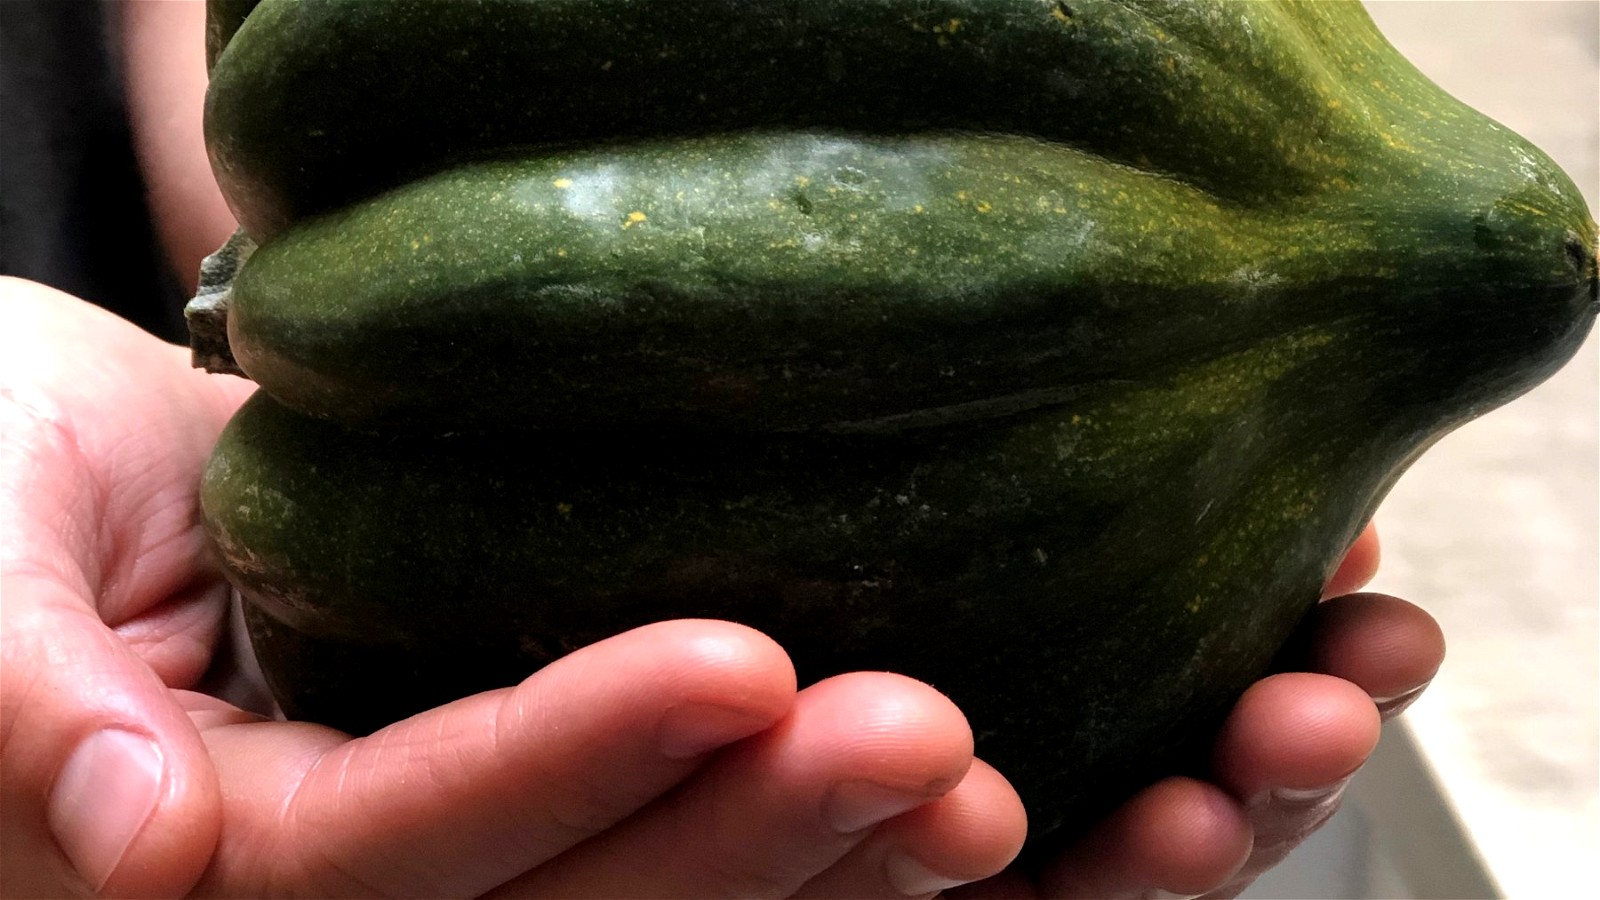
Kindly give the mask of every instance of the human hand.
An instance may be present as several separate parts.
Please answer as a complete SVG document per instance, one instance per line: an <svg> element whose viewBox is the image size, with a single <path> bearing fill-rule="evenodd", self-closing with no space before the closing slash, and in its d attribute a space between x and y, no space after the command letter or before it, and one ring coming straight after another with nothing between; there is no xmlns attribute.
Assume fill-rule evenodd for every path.
<svg viewBox="0 0 1600 900"><path fill-rule="evenodd" d="M204 555L193 496L199 469L221 425L250 389L246 383L193 373L184 354L99 311L34 284L3 283L6 480L0 499L13 526L4 546L4 698L0 702L0 854L6 896L101 892L114 895L415 894L644 894L881 895L982 878L1001 869L1019 848L1025 826L1019 802L999 774L971 758L971 737L962 715L929 687L882 672L844 675L796 693L788 658L764 636L723 622L672 622L640 629L575 653L516 687L467 698L359 740L311 724L270 722L191 690L214 661L227 591ZM1143 793L1096 832L1108 852L1070 851L1050 873L1050 893L1099 893L1098 885L1171 884L1230 870L1239 857L1240 811L1215 787L1174 780ZM1277 757L1260 755L1260 734L1332 697L1336 708L1354 692L1317 683L1307 690L1248 695L1219 745L1244 763L1219 769L1221 783L1247 797L1252 786L1302 785L1330 761L1356 763L1366 751L1333 734ZM1327 671L1376 684L1396 672L1380 660L1361 673L1363 638L1377 619L1360 612L1320 629ZM1160 856L1176 832L1181 859Z"/></svg>
<svg viewBox="0 0 1600 900"><path fill-rule="evenodd" d="M0 867L7 896L358 894L458 895L785 894L826 871L847 893L860 874L853 851L878 822L944 794L947 805L977 793L972 821L1004 820L1002 862L1021 841L1021 813L1004 781L971 761L971 735L961 714L938 693L909 679L878 673L840 676L797 693L789 660L768 638L729 623L680 621L642 628L574 653L516 687L474 696L357 740L317 725L269 721L192 690L213 663L228 592L206 556L194 498L200 471L219 429L248 392L246 383L194 373L184 353L93 307L35 284L0 281L5 473L3 699L0 703ZM758 733L714 760L712 750Z"/></svg>
<svg viewBox="0 0 1600 900"><path fill-rule="evenodd" d="M1034 881L1015 871L948 892L950 898L1025 897L1097 898L1199 896L1212 900L1236 896L1322 826L1336 812L1345 785L1375 747L1380 722L1394 717L1415 701L1442 663L1445 642L1437 623L1419 607L1386 595L1354 593L1374 576L1380 555L1376 531L1369 526L1356 542L1324 591L1325 601L1308 616L1282 658L1282 671L1253 685L1236 705L1214 745L1210 781L1171 777L1144 790L1063 853Z"/></svg>

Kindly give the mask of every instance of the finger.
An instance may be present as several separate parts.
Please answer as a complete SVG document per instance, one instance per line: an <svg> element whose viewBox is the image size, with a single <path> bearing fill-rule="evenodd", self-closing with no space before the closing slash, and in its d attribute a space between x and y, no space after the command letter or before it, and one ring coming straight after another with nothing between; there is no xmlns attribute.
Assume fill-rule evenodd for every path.
<svg viewBox="0 0 1600 900"><path fill-rule="evenodd" d="M1325 675L1306 673L1286 673L1268 677L1249 688L1231 711L1213 749L1213 774L1218 784L1247 805L1257 804L1275 790L1307 791L1335 784L1352 773L1369 756L1379 737L1379 719L1369 697L1349 681Z"/></svg>
<svg viewBox="0 0 1600 900"><path fill-rule="evenodd" d="M1433 617L1419 607L1395 597L1370 593L1341 596L1318 605L1301 626L1302 637L1288 665L1341 678L1356 684L1373 697L1385 719L1392 718L1417 699L1436 674L1446 655L1443 632Z"/></svg>
<svg viewBox="0 0 1600 900"><path fill-rule="evenodd" d="M203 888L219 893L425 896L477 895L604 831L692 773L712 750L772 726L794 702L795 674L783 650L758 632L726 622L684 620L646 626L577 651L545 668L518 686L457 701L355 741L324 728L296 723L249 724L207 732L231 799L229 826Z"/></svg>
<svg viewBox="0 0 1600 900"><path fill-rule="evenodd" d="M1378 742L1380 719L1371 699L1358 686L1337 677L1306 673L1287 673L1266 678L1249 689L1231 712L1214 747L1213 774L1217 782L1243 803L1255 838L1249 861L1218 894L1227 897L1279 862L1334 814L1350 775L1365 761Z"/></svg>
<svg viewBox="0 0 1600 900"><path fill-rule="evenodd" d="M1370 522L1357 538L1324 589L1323 597L1332 597L1353 592L1368 584L1376 576L1381 558L1379 538L1375 524Z"/></svg>
<svg viewBox="0 0 1600 900"><path fill-rule="evenodd" d="M198 734L159 677L97 618L82 595L37 572L17 571L7 564L0 607L0 681L6 686L0 705L0 820L0 878L5 896L65 896L97 891L114 896L177 896L186 893L203 871L220 829L220 797L215 774Z"/></svg>
<svg viewBox="0 0 1600 900"><path fill-rule="evenodd" d="M929 896L954 887L987 878L1001 872L1020 851L1026 832L1026 813L1010 783L998 771L976 759L964 778L951 792L931 802L885 822L829 869L806 883L794 896L800 898L896 898Z"/></svg>
<svg viewBox="0 0 1600 900"><path fill-rule="evenodd" d="M972 736L963 716L950 701L924 684L886 673L856 673L826 680L802 691L791 714L778 726L726 753L682 788L633 819L497 892L494 896L628 897L787 896L861 842L873 826L935 800L958 785L972 762Z"/></svg>
<svg viewBox="0 0 1600 900"><path fill-rule="evenodd" d="M1191 897L1220 885L1245 862L1251 848L1251 831L1239 804L1215 785L1188 778L1177 777L1165 779L1139 793L1071 847L1042 873L1039 895L1052 898L1134 898L1165 892Z"/></svg>

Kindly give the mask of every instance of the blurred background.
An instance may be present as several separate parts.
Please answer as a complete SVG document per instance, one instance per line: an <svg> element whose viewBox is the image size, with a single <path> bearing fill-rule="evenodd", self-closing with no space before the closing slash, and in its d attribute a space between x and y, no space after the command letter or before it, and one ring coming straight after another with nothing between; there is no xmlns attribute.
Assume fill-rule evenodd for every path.
<svg viewBox="0 0 1600 900"><path fill-rule="evenodd" d="M1600 353L1593 333L1578 357L1548 384L1447 437L1404 476L1377 516L1385 558L1373 589L1404 597L1427 608L1443 625L1449 648L1444 668L1422 700L1387 730L1379 752L1350 788L1343 812L1298 855L1250 889L1247 898L1568 897L1592 888L1600 846L1600 527ZM1572 177L1596 211L1600 173L1600 2L1586 0L1366 0L1382 32L1416 65L1448 91L1544 148Z"/></svg>

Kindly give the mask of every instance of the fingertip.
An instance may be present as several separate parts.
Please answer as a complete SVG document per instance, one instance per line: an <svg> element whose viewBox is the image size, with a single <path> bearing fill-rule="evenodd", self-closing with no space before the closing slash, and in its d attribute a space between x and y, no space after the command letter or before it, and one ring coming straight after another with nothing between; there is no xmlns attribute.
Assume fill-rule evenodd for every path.
<svg viewBox="0 0 1600 900"><path fill-rule="evenodd" d="M795 670L786 653L769 637L747 626L720 620L680 619L641 626L586 646L544 667L514 687L470 696L390 726L384 732L423 730L471 740L486 719L498 723L513 744L542 741L541 723L553 719L581 721L598 733L643 737L653 727L654 744L660 755L675 761L691 760L777 724L793 707L797 691ZM562 743L543 745L549 753Z"/></svg>
<svg viewBox="0 0 1600 900"><path fill-rule="evenodd" d="M21 689L5 714L4 791L4 894L49 896L88 891L113 896L176 896L188 893L204 873L221 831L221 794L214 766L197 730L165 685L91 613L69 603L51 600L59 588L47 582L28 582L26 600L6 611L7 651L0 680ZM25 582L12 579L6 588L20 588Z"/></svg>
<svg viewBox="0 0 1600 900"><path fill-rule="evenodd" d="M67 876L95 893L120 897L158 897L185 895L201 878L219 836L221 824L220 797L212 769L194 763L182 749L142 727L117 723L95 728L69 748L44 797L44 817L52 844L75 876Z"/></svg>
<svg viewBox="0 0 1600 900"><path fill-rule="evenodd" d="M85 733L68 747L45 795L45 820L57 848L88 887L104 896L129 897L184 896L204 875L222 828L221 794L216 772L200 739L188 718L165 703L143 717L126 707L84 729Z"/></svg>
<svg viewBox="0 0 1600 900"><path fill-rule="evenodd" d="M701 697L693 687L685 700L705 702L741 701L740 705L769 708L774 719L789 708L798 689L794 665L782 647L764 633L739 623L708 619L679 619L642 626L610 640L624 644L627 652L638 651L657 654L664 678L681 679L710 688Z"/></svg>
<svg viewBox="0 0 1600 900"><path fill-rule="evenodd" d="M884 822L846 856L805 885L795 897L916 897L929 896L997 875L1019 854L1026 834L1026 813L1011 784L993 768L975 759L963 780L950 792Z"/></svg>
<svg viewBox="0 0 1600 900"><path fill-rule="evenodd" d="M1113 814L1044 873L1045 897L1138 897L1161 891L1183 895L1199 895L1221 885L1247 862L1252 844L1252 830L1241 806L1217 786L1190 778L1172 777L1146 788Z"/></svg>
<svg viewBox="0 0 1600 900"><path fill-rule="evenodd" d="M941 793L953 789L966 775L973 761L974 737L965 716L948 697L927 684L899 674L884 672L852 672L825 679L804 690L810 713L809 729L818 739L810 751L819 759L842 754L863 762L893 758L914 771L929 772L927 790Z"/></svg>
<svg viewBox="0 0 1600 900"><path fill-rule="evenodd" d="M100 886L101 895L121 897L165 897L186 895L203 877L220 838L222 826L221 796L214 770L209 766L187 765L182 752L173 752L152 742L160 756L161 773L154 781L157 793L154 809L140 828L136 829L125 850ZM120 782L114 787L90 781L90 790L85 792L94 809L90 815L104 822L114 804L138 803L137 781Z"/></svg>
<svg viewBox="0 0 1600 900"><path fill-rule="evenodd" d="M1252 835L1246 815L1236 802L1216 786L1193 779L1175 778L1157 784L1139 798L1131 822L1137 822L1132 839L1146 860L1140 881L1143 885L1177 894L1192 895L1203 893L1222 883L1245 863L1251 849Z"/></svg>
<svg viewBox="0 0 1600 900"><path fill-rule="evenodd" d="M1331 675L1354 683L1381 702L1412 693L1432 680L1443 662L1446 652L1445 636L1437 621L1427 611L1402 599L1378 593L1359 593L1334 598L1319 605L1309 616L1304 626L1307 635L1300 663L1306 670Z"/></svg>
<svg viewBox="0 0 1600 900"><path fill-rule="evenodd" d="M1273 789L1309 790L1320 789L1346 778L1364 762L1377 744L1382 723L1370 696L1349 681L1332 676L1310 673L1284 673L1264 679L1247 690L1232 710L1213 748L1213 772L1218 782L1246 805L1257 802Z"/></svg>
<svg viewBox="0 0 1600 900"><path fill-rule="evenodd" d="M971 882L994 876L1011 863L1021 851L1027 832L1027 818L1024 806L1009 780L982 760L974 759L965 777L956 788L936 800L885 823L885 837L924 867L955 882ZM901 892L913 895L928 892L905 890Z"/></svg>
<svg viewBox="0 0 1600 900"><path fill-rule="evenodd" d="M603 660L620 656L646 660L647 674L636 682L641 704L653 702L645 694L663 698L667 704L657 726L657 741L663 755L676 761L696 758L773 726L792 708L798 688L794 666L779 644L757 630L728 621L686 619L655 623L637 628L581 651Z"/></svg>

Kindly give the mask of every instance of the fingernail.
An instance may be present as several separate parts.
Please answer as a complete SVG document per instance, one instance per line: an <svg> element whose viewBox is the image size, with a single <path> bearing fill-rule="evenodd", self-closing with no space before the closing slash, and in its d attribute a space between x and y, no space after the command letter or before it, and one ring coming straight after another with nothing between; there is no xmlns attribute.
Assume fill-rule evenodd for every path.
<svg viewBox="0 0 1600 900"><path fill-rule="evenodd" d="M1398 715L1415 702L1429 685L1429 682L1396 695L1384 697L1374 697L1374 701L1382 718L1387 719Z"/></svg>
<svg viewBox="0 0 1600 900"><path fill-rule="evenodd" d="M163 789L164 760L160 748L147 737L126 730L108 729L91 734L76 747L58 774L49 798L48 821L57 841L79 873L98 891L109 879L131 843L156 808Z"/></svg>
<svg viewBox="0 0 1600 900"><path fill-rule="evenodd" d="M662 754L671 759L687 759L702 755L763 730L771 721L743 710L708 704L685 704L668 709L658 727L658 745Z"/></svg>
<svg viewBox="0 0 1600 900"><path fill-rule="evenodd" d="M829 791L824 802L823 814L829 825L842 834L851 834L927 803L940 793L933 784L928 790L917 792L891 788L872 781L855 780L838 783Z"/></svg>
<svg viewBox="0 0 1600 900"><path fill-rule="evenodd" d="M1270 797L1274 801L1296 805L1314 805L1334 799L1341 795L1351 780L1350 775L1334 782L1311 788L1273 787L1270 792Z"/></svg>
<svg viewBox="0 0 1600 900"><path fill-rule="evenodd" d="M932 894L967 883L964 879L950 878L932 871L915 858L902 852L892 851L885 858L885 876L890 885L901 894L910 897L918 897Z"/></svg>

